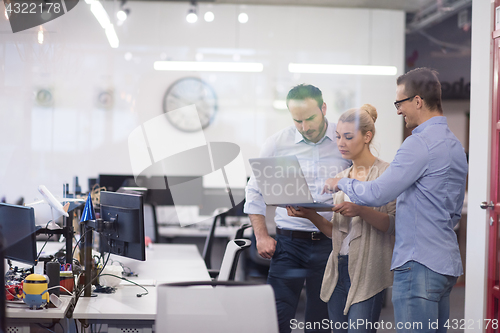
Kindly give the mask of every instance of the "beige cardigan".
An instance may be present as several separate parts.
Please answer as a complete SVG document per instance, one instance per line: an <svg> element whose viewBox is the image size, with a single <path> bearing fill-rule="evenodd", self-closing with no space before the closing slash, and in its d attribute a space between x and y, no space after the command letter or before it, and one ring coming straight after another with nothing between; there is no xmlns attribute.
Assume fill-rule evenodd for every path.
<svg viewBox="0 0 500 333"><path fill-rule="evenodd" d="M390 269L394 240L394 231L396 200L395 200L382 207L372 207L378 211L388 213L390 220L390 227L386 233L382 232L363 220L359 217L352 217L352 238L350 242L348 262L348 268L351 284L344 310L344 316L348 313L349 309L352 304L366 300L392 285L392 273ZM332 217L333 229L332 239L333 249L328 260L323 279L320 297L324 302L328 302L334 290L338 280L338 256L343 239L347 236L349 225L349 218L335 212ZM377 159L367 175L367 182L379 177L390 164ZM334 204L338 204L344 202L344 192L340 191L333 194ZM343 178L348 177L352 167L338 174L337 177Z"/></svg>

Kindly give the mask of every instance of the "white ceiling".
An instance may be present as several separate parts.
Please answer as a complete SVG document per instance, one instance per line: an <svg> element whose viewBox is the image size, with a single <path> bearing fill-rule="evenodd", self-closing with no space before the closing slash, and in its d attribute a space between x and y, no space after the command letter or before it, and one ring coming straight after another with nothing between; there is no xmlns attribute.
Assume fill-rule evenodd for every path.
<svg viewBox="0 0 500 333"><path fill-rule="evenodd" d="M401 10L413 13L442 0L197 0L196 2L204 3L227 4L256 5L267 5L300 6L316 6L333 7L356 8L388 9ZM173 1L171 0L151 0L154 1ZM190 2L192 0L184 0L186 2ZM183 0L174 0L175 1L183 1Z"/></svg>
<svg viewBox="0 0 500 333"><path fill-rule="evenodd" d="M437 2L434 0L214 0L215 3L249 4L258 4L262 5L266 4L271 5L317 6L334 7L368 8L386 9L403 10L409 12L415 12L431 3Z"/></svg>

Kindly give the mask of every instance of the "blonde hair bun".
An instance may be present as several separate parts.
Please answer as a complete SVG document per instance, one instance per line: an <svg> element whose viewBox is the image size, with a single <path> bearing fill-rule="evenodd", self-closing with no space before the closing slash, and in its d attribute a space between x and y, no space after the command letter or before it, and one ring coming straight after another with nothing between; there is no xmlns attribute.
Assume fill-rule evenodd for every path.
<svg viewBox="0 0 500 333"><path fill-rule="evenodd" d="M370 104L365 104L361 106L360 109L365 111L368 112L368 113L372 119L374 123L376 122L378 115L376 108L372 105Z"/></svg>

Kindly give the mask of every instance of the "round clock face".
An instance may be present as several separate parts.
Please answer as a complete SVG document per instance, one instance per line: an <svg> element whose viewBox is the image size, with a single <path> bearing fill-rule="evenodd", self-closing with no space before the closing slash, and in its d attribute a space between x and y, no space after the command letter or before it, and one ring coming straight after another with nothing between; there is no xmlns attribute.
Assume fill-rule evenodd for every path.
<svg viewBox="0 0 500 333"><path fill-rule="evenodd" d="M217 98L215 92L212 87L200 79L192 77L186 77L175 82L170 86L165 94L163 102L163 109L166 114L167 118L173 126L183 131L190 132L194 132L200 130L198 123L201 122L202 129L206 128L212 121L217 110ZM172 113L168 112L193 104L195 105L199 116L199 121L183 115L182 113Z"/></svg>

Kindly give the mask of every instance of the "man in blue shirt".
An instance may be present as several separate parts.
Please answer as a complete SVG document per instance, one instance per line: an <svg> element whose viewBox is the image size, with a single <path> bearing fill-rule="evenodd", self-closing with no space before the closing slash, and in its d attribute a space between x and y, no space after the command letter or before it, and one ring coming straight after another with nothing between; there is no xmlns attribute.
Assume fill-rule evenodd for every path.
<svg viewBox="0 0 500 333"><path fill-rule="evenodd" d="M290 332L293 327L305 327L305 332L330 332L329 327L323 324L328 321L327 304L320 299L320 289L326 263L332 248L331 240L319 231L315 225L307 219L288 216L286 209L277 207L275 215L276 228L276 239L269 236L265 220L266 206L253 174L246 188L246 201L244 210L250 217L256 238L257 250L262 257L272 259L268 276L268 283L272 286L275 293L280 333ZM290 126L268 138L262 148L260 156L265 157L293 155L297 156L313 199L319 202L333 203L333 196L322 193L325 180L334 176L352 163L342 158L336 143L336 124L325 119L326 107L319 89L311 85L299 85L290 90L287 97L287 105L295 126ZM304 323L294 322L294 316L305 280L307 302ZM329 220L332 216L332 211L320 213Z"/></svg>
<svg viewBox="0 0 500 333"><path fill-rule="evenodd" d="M390 166L378 179L370 182L360 182L352 179L328 180L326 188L343 190L355 203L368 206L381 206L397 197L396 216L396 238L391 267L394 271L393 298L396 325L398 332L446 332L445 324L449 317L449 294L457 279L463 272L457 239L453 228L460 220L464 197L467 171L467 161L462 145L449 129L442 111L441 100L441 87L435 71L425 68L417 68L399 77L397 81L396 100L395 105L398 115L404 116L407 128L413 128L412 134L402 144Z"/></svg>

